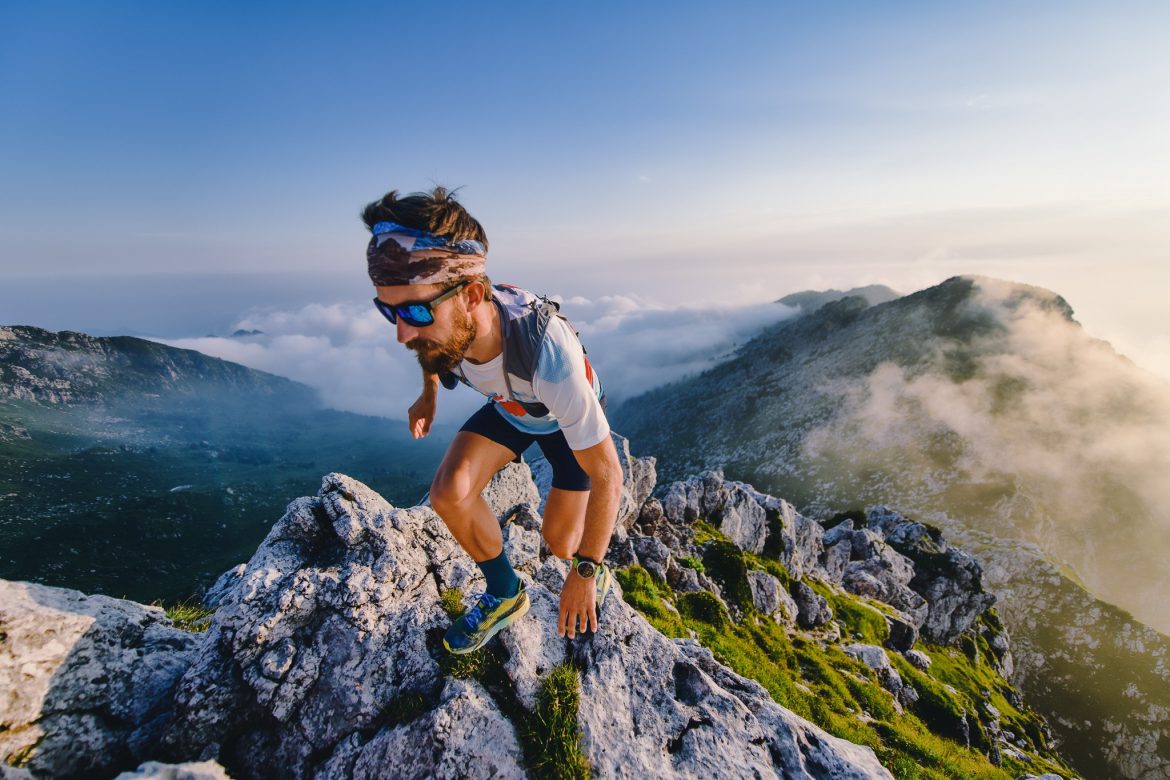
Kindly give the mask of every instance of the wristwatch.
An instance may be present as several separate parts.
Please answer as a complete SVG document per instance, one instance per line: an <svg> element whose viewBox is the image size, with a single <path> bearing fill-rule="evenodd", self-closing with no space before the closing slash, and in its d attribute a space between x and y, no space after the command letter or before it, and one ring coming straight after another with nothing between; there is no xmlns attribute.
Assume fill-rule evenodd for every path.
<svg viewBox="0 0 1170 780"><path fill-rule="evenodd" d="M585 556L575 555L572 560L571 564L574 570L584 579L590 579L595 575L596 571L600 565L600 562L595 561L590 558Z"/></svg>

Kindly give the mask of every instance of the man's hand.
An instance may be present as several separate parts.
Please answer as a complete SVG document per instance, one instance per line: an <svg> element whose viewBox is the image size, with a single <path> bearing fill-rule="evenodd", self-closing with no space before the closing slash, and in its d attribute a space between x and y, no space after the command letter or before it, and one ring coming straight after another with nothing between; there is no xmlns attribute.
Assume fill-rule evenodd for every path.
<svg viewBox="0 0 1170 780"><path fill-rule="evenodd" d="M408 414L408 425L413 438L418 439L426 437L430 430L436 412L436 397L433 391L425 390L410 407Z"/></svg>
<svg viewBox="0 0 1170 780"><path fill-rule="evenodd" d="M598 622L596 606L596 587L595 578L584 579L575 570L570 569L561 593L559 613L557 627L559 636L568 635L568 639L574 639L576 632L596 631Z"/></svg>

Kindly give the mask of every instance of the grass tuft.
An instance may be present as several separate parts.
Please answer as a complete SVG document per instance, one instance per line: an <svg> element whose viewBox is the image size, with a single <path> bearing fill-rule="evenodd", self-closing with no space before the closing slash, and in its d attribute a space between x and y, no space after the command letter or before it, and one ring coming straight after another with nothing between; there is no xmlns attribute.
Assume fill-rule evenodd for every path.
<svg viewBox="0 0 1170 780"><path fill-rule="evenodd" d="M203 633L207 631L210 625L211 617L217 610L204 607L198 599L191 598L166 606L162 599L157 599L149 605L163 608L166 615L174 624L176 628L193 633Z"/></svg>
<svg viewBox="0 0 1170 780"><path fill-rule="evenodd" d="M536 710L528 720L526 727L529 750L530 768L536 777L554 780L584 780L591 776L591 767L582 747L582 736L578 723L579 695L579 674L572 665L567 663L556 666L542 680Z"/></svg>

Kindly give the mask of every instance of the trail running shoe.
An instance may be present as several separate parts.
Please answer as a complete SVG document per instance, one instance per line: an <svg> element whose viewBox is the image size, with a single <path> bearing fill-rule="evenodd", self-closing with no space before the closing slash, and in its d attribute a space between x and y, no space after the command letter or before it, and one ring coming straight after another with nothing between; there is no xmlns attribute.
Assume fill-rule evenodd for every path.
<svg viewBox="0 0 1170 780"><path fill-rule="evenodd" d="M480 594L476 604L453 622L445 634L443 641L444 646L450 653L461 654L470 653L482 647L495 634L519 618L529 610L530 602L523 579L516 595L510 598L498 598L487 593Z"/></svg>

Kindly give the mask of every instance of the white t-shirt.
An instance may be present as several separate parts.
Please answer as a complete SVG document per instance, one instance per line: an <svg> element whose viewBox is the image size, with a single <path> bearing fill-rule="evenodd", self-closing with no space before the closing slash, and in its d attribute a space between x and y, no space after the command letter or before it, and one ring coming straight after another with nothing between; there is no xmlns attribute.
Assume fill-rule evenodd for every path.
<svg viewBox="0 0 1170 780"><path fill-rule="evenodd" d="M494 408L510 423L520 430L535 434L547 434L562 430L571 449L582 450L598 444L610 434L610 428L599 400L602 394L602 386L571 327L559 317L552 317L549 322L531 384L512 374L510 378L514 399L528 403L540 403L548 408L549 414L539 417L529 414L520 405L510 401L504 377L502 353L484 364L475 364L465 359L460 365L463 375L477 390L496 402Z"/></svg>

